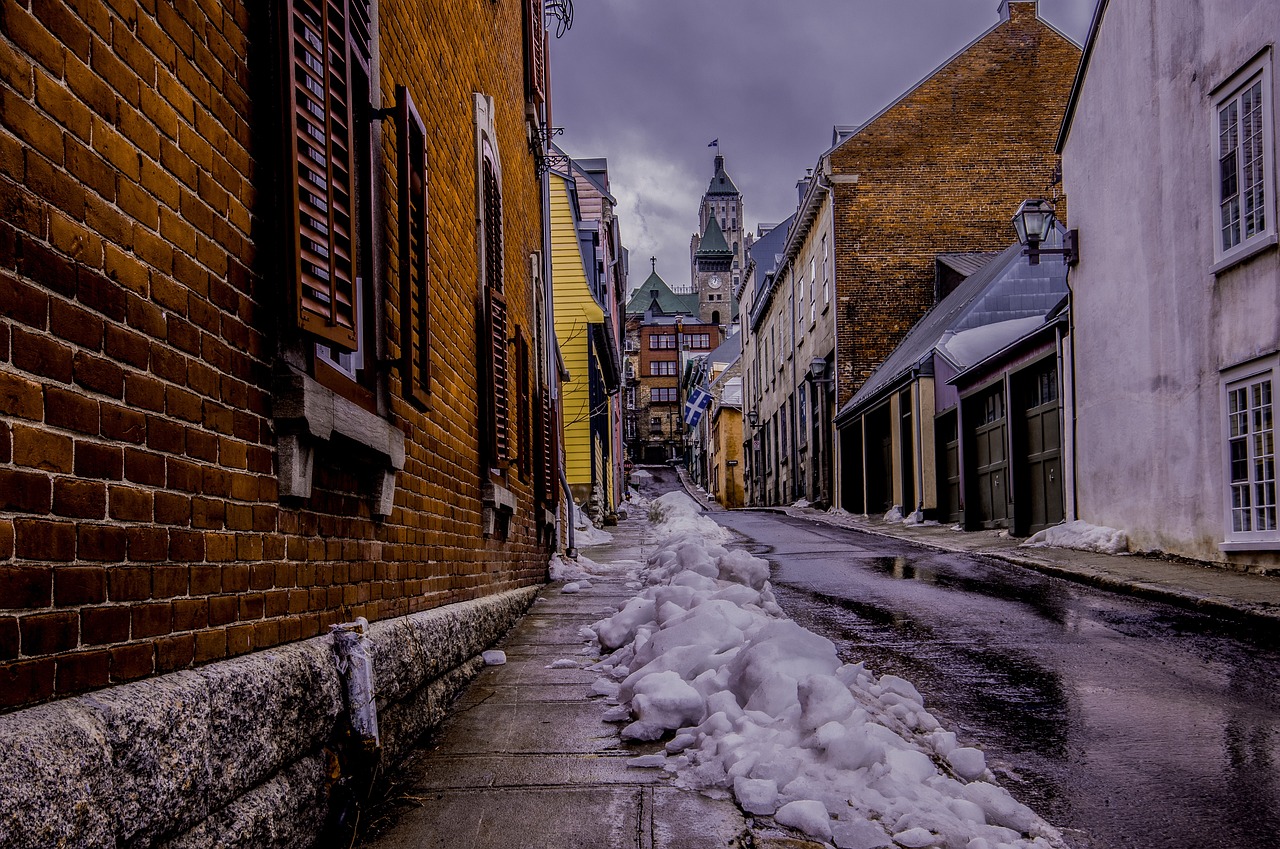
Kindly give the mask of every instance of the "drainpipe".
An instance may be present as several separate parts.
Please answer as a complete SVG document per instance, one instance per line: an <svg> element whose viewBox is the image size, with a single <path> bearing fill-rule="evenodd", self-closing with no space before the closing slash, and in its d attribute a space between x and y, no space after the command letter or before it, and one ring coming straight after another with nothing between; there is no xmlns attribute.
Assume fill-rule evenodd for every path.
<svg viewBox="0 0 1280 849"><path fill-rule="evenodd" d="M922 514L923 506L923 476L922 435L923 421L921 410L920 380L920 370L918 365L912 369L912 377L914 393L913 403L914 407L913 416L913 426L915 441L914 468L916 479L916 489L918 505L916 511Z"/></svg>
<svg viewBox="0 0 1280 849"><path fill-rule="evenodd" d="M1073 326L1071 320L1072 304L1068 301L1068 314L1069 318L1068 331L1071 332L1069 369L1070 373L1070 414L1071 480L1071 510L1070 521L1079 519L1078 504L1078 464L1077 441L1077 413L1075 349ZM1064 339L1066 335L1060 325L1057 329L1057 359L1059 363L1063 362ZM1060 405L1060 409L1065 416L1065 405ZM1064 387L1060 386L1059 391L1061 396ZM1059 380L1062 384L1063 378L1060 374Z"/></svg>
<svg viewBox="0 0 1280 849"><path fill-rule="evenodd" d="M563 465L560 469L560 480L566 501L568 517L567 527L566 556L574 559L578 558L575 543L575 524L574 511L576 507Z"/></svg>
<svg viewBox="0 0 1280 849"><path fill-rule="evenodd" d="M360 616L355 621L331 626L337 669L343 683L348 715L353 734L363 749L375 752L380 746L373 676L372 644L367 635L368 620Z"/></svg>

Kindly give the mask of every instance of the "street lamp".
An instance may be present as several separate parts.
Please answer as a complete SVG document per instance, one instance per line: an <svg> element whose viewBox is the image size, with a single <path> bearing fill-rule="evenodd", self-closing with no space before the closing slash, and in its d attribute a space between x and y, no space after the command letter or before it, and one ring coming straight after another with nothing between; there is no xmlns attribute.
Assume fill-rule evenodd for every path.
<svg viewBox="0 0 1280 849"><path fill-rule="evenodd" d="M1078 231L1074 229L1070 230L1063 236L1063 248L1043 248L1039 246L1053 230L1055 221L1055 209L1049 201L1041 199L1028 199L1021 204L1013 217L1012 222L1020 243L1028 247L1026 252L1030 265L1038 265L1040 254L1050 254L1061 255L1069 266L1078 263Z"/></svg>
<svg viewBox="0 0 1280 849"><path fill-rule="evenodd" d="M751 427L754 428L758 427L759 423L759 415L758 411L753 409L748 412L747 417L748 422Z"/></svg>

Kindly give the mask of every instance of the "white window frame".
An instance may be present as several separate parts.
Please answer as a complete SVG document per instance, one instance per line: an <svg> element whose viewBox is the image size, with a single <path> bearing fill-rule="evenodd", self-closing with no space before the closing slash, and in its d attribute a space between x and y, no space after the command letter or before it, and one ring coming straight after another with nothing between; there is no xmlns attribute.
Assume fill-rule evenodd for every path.
<svg viewBox="0 0 1280 849"><path fill-rule="evenodd" d="M1276 192L1273 127L1275 119L1275 106L1272 96L1272 54L1269 47L1222 83L1212 94L1211 133L1213 204L1212 229L1215 262L1211 270L1216 274L1277 243L1276 208ZM1256 83L1261 85L1262 177L1264 227L1249 237L1243 233L1244 212L1241 208L1238 213L1242 229L1239 242L1229 248L1223 246L1223 225L1220 122L1221 112L1252 88ZM1242 193L1244 188L1242 155L1236 155L1237 192Z"/></svg>
<svg viewBox="0 0 1280 849"><path fill-rule="evenodd" d="M1218 546L1223 552L1280 549L1280 506L1274 506L1276 486L1275 471L1276 454L1275 447L1278 381L1280 377L1280 356L1273 355L1222 371L1220 383L1220 417L1222 432L1222 452L1223 542ZM1232 450L1239 437L1233 437L1231 400L1234 393L1242 389L1247 392L1245 409L1236 415L1244 414L1247 431L1244 435L1246 477L1243 481L1248 500L1247 506L1238 507L1233 496L1239 484L1233 483ZM1268 413L1269 439L1260 445L1257 440L1260 408L1253 406L1256 399L1254 388L1259 386L1269 381ZM1270 483L1273 508L1268 512L1265 505L1259 508L1258 487ZM1248 509L1249 530L1237 530L1236 515L1240 509ZM1260 477L1258 460L1271 462ZM1272 526L1257 529L1260 509L1264 523ZM1270 481L1265 478L1268 471L1271 475Z"/></svg>

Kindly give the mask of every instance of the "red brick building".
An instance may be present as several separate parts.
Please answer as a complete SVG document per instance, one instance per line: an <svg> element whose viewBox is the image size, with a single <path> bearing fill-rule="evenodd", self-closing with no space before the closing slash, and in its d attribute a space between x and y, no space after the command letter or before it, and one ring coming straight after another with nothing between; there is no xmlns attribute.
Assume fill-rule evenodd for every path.
<svg viewBox="0 0 1280 849"><path fill-rule="evenodd" d="M833 193L838 351L837 407L844 404L933 302L937 253L1002 250L1014 240L1011 218L1021 201L1049 194L1057 162L1054 145L1081 52L1072 41L1039 18L1035 0L1005 0L1003 20L859 128L841 128L834 147L823 158L821 179L829 183Z"/></svg>
<svg viewBox="0 0 1280 849"><path fill-rule="evenodd" d="M401 0L283 0L279 3L50 0L0 8L0 592L0 711L193 667L325 634L329 625L362 616L375 623L434 609L499 610L468 638L491 640L545 574L558 493L541 208L539 132L546 114L545 32L539 2L426 4Z"/></svg>
<svg viewBox="0 0 1280 849"><path fill-rule="evenodd" d="M1004 0L1001 21L862 126L837 129L834 147L821 158L817 178L831 193L835 270L836 384L835 411L843 407L935 301L936 257L941 253L1002 251L1015 239L1010 219L1023 200L1052 195L1058 163L1054 145L1081 54L1079 46L1039 18L1036 0ZM868 493L864 471L897 464L919 480L933 450L929 445L910 457L884 432L864 432L861 427L841 426L838 442L838 503L854 513L876 508L877 498ZM892 427L905 433L911 420L933 419L932 405L895 399L884 411ZM903 507L906 513L922 504L917 491ZM1065 219L1065 203L1057 211Z"/></svg>

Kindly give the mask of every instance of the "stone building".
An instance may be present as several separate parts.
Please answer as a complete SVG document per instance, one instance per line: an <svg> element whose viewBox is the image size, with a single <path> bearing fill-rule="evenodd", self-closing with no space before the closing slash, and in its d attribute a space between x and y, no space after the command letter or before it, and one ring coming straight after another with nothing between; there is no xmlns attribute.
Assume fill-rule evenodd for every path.
<svg viewBox="0 0 1280 849"><path fill-rule="evenodd" d="M837 127L834 146L820 157L813 178L830 189L834 275L834 316L836 324L835 407L844 406L934 301L935 258L939 253L1000 250L1008 245L1011 217L1023 200L1045 196L1053 182L1057 163L1054 145L1081 54L1079 47L1040 18L1034 0L1007 0L1001 7L1001 20L911 89L859 127ZM867 445L853 429L841 432L836 463L861 455ZM850 507L842 492L835 503Z"/></svg>
<svg viewBox="0 0 1280 849"><path fill-rule="evenodd" d="M324 829L332 769L356 770L360 761L344 745L344 686L326 633L333 624L368 619L384 759L397 757L441 712L449 694L478 668L477 653L513 621L545 578L560 491L540 172L547 83L541 3L420 4L403 0L301 0L188 4L49 2L5 7L0 86L0 640L1 843L44 847L73 832L84 844L143 845L187 837L193 845L261 845L266 836L303 845Z"/></svg>
<svg viewBox="0 0 1280 849"><path fill-rule="evenodd" d="M703 323L727 326L737 318L737 306L733 291L740 282L745 267L744 258L747 245L744 239L743 199L740 192L726 171L724 157L717 153L714 159L714 174L699 205L699 229L691 239L691 277L693 291L698 297L698 317Z"/></svg>

